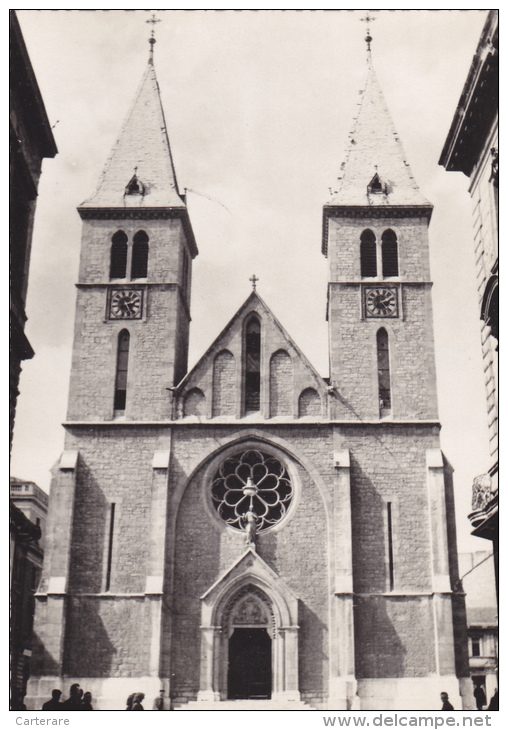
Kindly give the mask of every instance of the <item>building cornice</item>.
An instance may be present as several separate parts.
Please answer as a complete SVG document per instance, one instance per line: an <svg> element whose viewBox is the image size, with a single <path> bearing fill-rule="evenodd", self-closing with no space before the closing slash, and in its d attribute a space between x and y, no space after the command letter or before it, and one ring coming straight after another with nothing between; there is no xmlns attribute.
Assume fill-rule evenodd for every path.
<svg viewBox="0 0 508 730"><path fill-rule="evenodd" d="M118 419L109 421L78 421L72 420L66 421L62 424L64 428L87 428L96 427L105 428L174 427L208 427L212 428L223 427L237 428L242 426L249 427L286 427L291 426L299 428L312 426L319 427L339 426L344 427L372 426L376 427L421 426L441 427L440 421L435 419L409 419L387 420L313 420L293 419L289 420L269 419L261 419L257 421L250 419L233 419L228 421L220 420L224 417L208 419L191 416L186 418L172 420L168 419L159 421L123 420Z"/></svg>
<svg viewBox="0 0 508 730"><path fill-rule="evenodd" d="M96 207L84 205L77 208L79 214L82 220L158 220L180 219L182 223L189 247L190 252L193 259L198 254L198 250L187 209L186 207L158 207L154 208L146 207L131 207L127 208L111 207Z"/></svg>
<svg viewBox="0 0 508 730"><path fill-rule="evenodd" d="M399 205L369 206L361 205L357 206L343 205L327 205L323 206L323 222L322 251L323 255L327 256L328 250L328 218L341 218L362 219L366 220L379 219L426 218L429 223L434 209L430 203L426 205Z"/></svg>
<svg viewBox="0 0 508 730"><path fill-rule="evenodd" d="M486 22L464 86L438 163L449 171L461 171L469 177L471 175L498 115L498 86L499 82L498 63L498 10L491 10Z"/></svg>

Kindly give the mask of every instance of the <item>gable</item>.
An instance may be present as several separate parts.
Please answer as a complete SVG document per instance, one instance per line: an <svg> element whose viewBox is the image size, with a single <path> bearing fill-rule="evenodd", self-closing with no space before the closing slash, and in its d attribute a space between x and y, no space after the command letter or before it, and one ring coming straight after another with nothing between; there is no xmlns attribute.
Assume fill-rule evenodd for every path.
<svg viewBox="0 0 508 730"><path fill-rule="evenodd" d="M241 419L287 419L308 418L321 421L326 415L326 384L256 292L253 292L196 365L177 388L177 418L236 420Z"/></svg>

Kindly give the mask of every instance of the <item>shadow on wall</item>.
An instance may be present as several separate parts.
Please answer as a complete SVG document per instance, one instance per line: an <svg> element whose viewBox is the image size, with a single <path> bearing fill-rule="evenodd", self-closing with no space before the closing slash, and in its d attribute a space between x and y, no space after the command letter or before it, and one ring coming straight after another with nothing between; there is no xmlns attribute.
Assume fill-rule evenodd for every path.
<svg viewBox="0 0 508 730"><path fill-rule="evenodd" d="M39 636L35 632L32 637L32 657L30 665L30 672L31 676L39 676L43 674L50 676L56 676L59 674L60 670L59 664L53 659L52 655L47 652L43 643Z"/></svg>
<svg viewBox="0 0 508 730"><path fill-rule="evenodd" d="M300 627L298 634L299 654L299 690L307 695L325 696L328 691L329 663L328 648L328 631L326 626L312 610L300 599L298 609L298 623Z"/></svg>
<svg viewBox="0 0 508 730"><path fill-rule="evenodd" d="M357 678L393 678L407 676L406 667L406 651L387 613L385 601L381 599L365 599L357 597L355 604L355 663Z"/></svg>
<svg viewBox="0 0 508 730"><path fill-rule="evenodd" d="M94 599L81 598L71 598L67 608L66 635L63 669L63 674L72 677L106 677L116 673L112 670L117 649L111 642L109 636L99 612L103 604ZM130 633L127 629L126 633Z"/></svg>
<svg viewBox="0 0 508 730"><path fill-rule="evenodd" d="M351 503L353 584L355 593L370 592L385 592L389 586L389 566L385 563L388 552L385 534L386 530L385 519L386 503L381 497L369 476L364 472L355 456L351 452L351 476L352 484Z"/></svg>
<svg viewBox="0 0 508 730"><path fill-rule="evenodd" d="M462 594L463 588L460 578L457 549L457 540L455 518L455 507L453 483L453 468L443 453L445 490L445 499L447 515L447 533L449 548L449 567L451 587L453 592L452 600L453 612L453 627L455 650L455 669L458 677L469 677L469 663L467 629L466 600Z"/></svg>
<svg viewBox="0 0 508 730"><path fill-rule="evenodd" d="M78 463L79 499L75 498L72 532L72 541L70 557L69 582L69 591L78 590L84 592L97 593L103 591L105 570L104 562L107 558L105 551L105 544L109 527L110 513L110 505L86 463L80 458Z"/></svg>

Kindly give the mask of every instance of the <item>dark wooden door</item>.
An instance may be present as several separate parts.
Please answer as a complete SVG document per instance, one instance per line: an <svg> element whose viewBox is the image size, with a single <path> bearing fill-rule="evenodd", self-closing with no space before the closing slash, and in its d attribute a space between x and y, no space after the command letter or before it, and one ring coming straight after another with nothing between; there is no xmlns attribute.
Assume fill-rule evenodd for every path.
<svg viewBox="0 0 508 730"><path fill-rule="evenodd" d="M228 699L269 699L271 695L272 671L271 640L265 628L235 628L229 642L228 687Z"/></svg>

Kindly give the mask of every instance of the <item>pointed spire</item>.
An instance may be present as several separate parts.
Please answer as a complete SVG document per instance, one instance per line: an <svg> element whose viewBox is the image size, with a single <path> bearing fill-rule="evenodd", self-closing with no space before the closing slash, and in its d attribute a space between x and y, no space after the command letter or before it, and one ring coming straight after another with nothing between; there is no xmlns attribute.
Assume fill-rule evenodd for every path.
<svg viewBox="0 0 508 730"><path fill-rule="evenodd" d="M144 22L152 25L151 34L149 39L150 49L149 61L147 62L151 65L153 65L154 46L156 42L155 35L155 24L162 21L156 18L155 13L153 13L150 19Z"/></svg>
<svg viewBox="0 0 508 730"><path fill-rule="evenodd" d="M337 188L327 206L363 206L430 205L419 190L408 163L398 135L395 129L372 63L370 45L372 38L367 29L367 79L361 92L358 108L348 140Z"/></svg>
<svg viewBox="0 0 508 730"><path fill-rule="evenodd" d="M151 52L147 67L131 108L107 162L95 193L79 207L84 209L101 207L185 208L184 200L180 197L168 138L162 105ZM152 35L150 41L155 40Z"/></svg>
<svg viewBox="0 0 508 730"><path fill-rule="evenodd" d="M365 40L367 44L367 50L370 56L371 49L370 44L373 40L370 34L370 23L375 21L377 19L369 15L369 11L367 11L366 16L360 20L367 23L366 34Z"/></svg>

